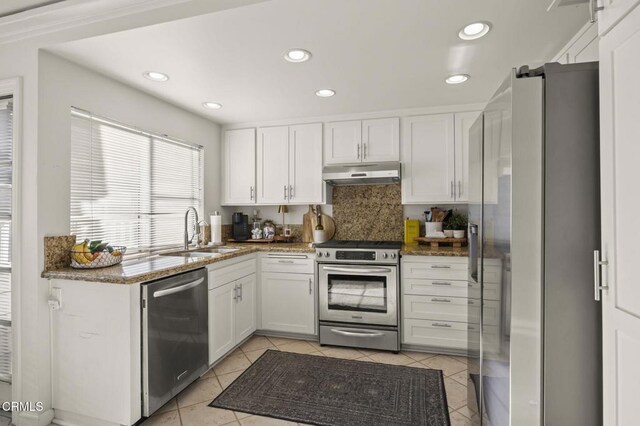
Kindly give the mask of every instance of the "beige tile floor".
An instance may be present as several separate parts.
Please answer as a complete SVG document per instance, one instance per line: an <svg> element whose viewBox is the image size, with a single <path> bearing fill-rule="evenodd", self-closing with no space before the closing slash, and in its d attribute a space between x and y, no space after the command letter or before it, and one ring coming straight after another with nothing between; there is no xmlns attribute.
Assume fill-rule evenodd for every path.
<svg viewBox="0 0 640 426"><path fill-rule="evenodd" d="M445 385L452 426L467 426L471 425L469 412L466 408L466 377L467 369L466 358L433 354L404 351L398 354L368 350L334 347L320 347L317 342L271 337L254 336L212 369L143 423L144 426L173 426L259 425L263 426L295 425L296 423L209 407L207 405L268 349L315 355L424 368L442 369L445 377Z"/></svg>

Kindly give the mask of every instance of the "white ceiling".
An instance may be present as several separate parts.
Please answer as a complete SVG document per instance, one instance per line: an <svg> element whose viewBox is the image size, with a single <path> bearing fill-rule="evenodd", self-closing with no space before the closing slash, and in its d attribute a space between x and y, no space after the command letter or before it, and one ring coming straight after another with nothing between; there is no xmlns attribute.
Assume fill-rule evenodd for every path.
<svg viewBox="0 0 640 426"><path fill-rule="evenodd" d="M536 65L551 59L587 21L588 13L584 5L558 8L546 13L547 1L515 0L272 0L263 3L59 45L50 51L220 123L234 123L483 102L487 101L512 67L527 64ZM462 41L457 36L459 29L468 23L479 20L490 21L494 27L486 37L475 41ZM282 60L282 53L293 46L312 51L312 59L306 63L292 64ZM170 74L168 83L155 83L144 79L141 74L148 69ZM455 86L444 84L444 78L451 73L466 73L472 76L467 83ZM333 98L318 98L314 94L318 88L333 88L337 93ZM225 105L221 110L209 111L201 107L202 101L215 101Z"/></svg>
<svg viewBox="0 0 640 426"><path fill-rule="evenodd" d="M59 3L65 0L1 0L0 5L0 17L27 10L44 6L55 3Z"/></svg>

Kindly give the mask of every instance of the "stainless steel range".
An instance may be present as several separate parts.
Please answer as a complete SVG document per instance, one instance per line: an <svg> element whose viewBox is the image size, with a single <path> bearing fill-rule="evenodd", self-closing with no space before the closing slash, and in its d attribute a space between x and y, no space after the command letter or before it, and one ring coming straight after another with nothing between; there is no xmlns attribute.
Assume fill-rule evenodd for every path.
<svg viewBox="0 0 640 426"><path fill-rule="evenodd" d="M399 262L401 243L390 241L338 241L325 242L317 245L316 258L319 287L319 332L321 345L332 345L399 351Z"/></svg>

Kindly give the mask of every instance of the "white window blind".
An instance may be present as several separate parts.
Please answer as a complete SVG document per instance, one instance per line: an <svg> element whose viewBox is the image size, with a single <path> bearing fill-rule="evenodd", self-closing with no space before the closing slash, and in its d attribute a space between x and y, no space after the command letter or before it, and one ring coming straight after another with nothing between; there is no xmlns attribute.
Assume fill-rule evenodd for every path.
<svg viewBox="0 0 640 426"><path fill-rule="evenodd" d="M201 218L203 209L203 151L202 147L137 129L72 108L71 120L71 232L81 239L102 240L113 245L126 245L129 253L158 249L183 244L184 215L188 207L196 207ZM189 230L193 228L193 218L190 214Z"/></svg>
<svg viewBox="0 0 640 426"><path fill-rule="evenodd" d="M12 227L13 143L13 103L11 97L0 99L0 380L11 383L12 360L11 297L11 249Z"/></svg>

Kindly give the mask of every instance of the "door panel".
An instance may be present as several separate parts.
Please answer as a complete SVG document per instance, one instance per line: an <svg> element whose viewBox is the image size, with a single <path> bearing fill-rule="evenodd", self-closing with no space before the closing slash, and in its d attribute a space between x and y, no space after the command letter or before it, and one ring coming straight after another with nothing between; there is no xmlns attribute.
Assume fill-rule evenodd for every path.
<svg viewBox="0 0 640 426"><path fill-rule="evenodd" d="M403 142L401 153L403 164L402 197L404 203L450 202L454 200L454 183L455 179L454 154L454 114L439 114L406 118L404 127Z"/></svg>
<svg viewBox="0 0 640 426"><path fill-rule="evenodd" d="M640 109L640 83L634 71L640 66L640 8L636 8L601 39L600 53L601 174L602 258L608 265L602 268L602 284L609 289L602 292L603 334L603 398L604 425L627 425L637 423L637 396L640 391L640 371L637 361L640 357L640 284L636 266L640 253L637 237L640 221L637 212L640 208L637 186L640 176L638 165L640 151L637 113ZM630 5L632 1L608 0L605 5L613 4ZM612 9L606 9L601 15L602 21Z"/></svg>
<svg viewBox="0 0 640 426"><path fill-rule="evenodd" d="M235 345L234 334L234 306L236 302L234 298L235 292L235 281L209 291L209 335L210 344L209 363L211 364L216 361L231 349Z"/></svg>
<svg viewBox="0 0 640 426"><path fill-rule="evenodd" d="M399 161L399 118L384 118L386 119L364 120L362 123L362 138L363 140L362 153L363 162L372 163L386 161Z"/></svg>
<svg viewBox="0 0 640 426"><path fill-rule="evenodd" d="M323 197L322 184L322 123L309 124L292 126L289 127L289 151L289 167L290 203L321 203Z"/></svg>
<svg viewBox="0 0 640 426"><path fill-rule="evenodd" d="M361 162L362 123L359 121L330 122L325 124L324 147L324 156L325 164L329 165L332 164L357 163Z"/></svg>
<svg viewBox="0 0 640 426"><path fill-rule="evenodd" d="M238 129L225 132L224 150L225 154L224 170L224 200L225 204L238 205L255 203L255 154L256 150L255 143L255 129Z"/></svg>
<svg viewBox="0 0 640 426"><path fill-rule="evenodd" d="M289 152L289 131L287 126L281 126L277 127L261 128L258 131L257 156L257 202L263 204L282 204L288 202L288 187L289 183L288 178Z"/></svg>
<svg viewBox="0 0 640 426"><path fill-rule="evenodd" d="M235 306L235 344L239 343L244 339L253 333L256 329L256 275L252 274L236 281L239 296Z"/></svg>
<svg viewBox="0 0 640 426"><path fill-rule="evenodd" d="M314 274L263 273L261 278L262 320L262 328L266 330L308 334L315 334L314 292L313 287Z"/></svg>
<svg viewBox="0 0 640 426"><path fill-rule="evenodd" d="M455 187L454 189L456 201L468 201L469 193L469 140L471 127L479 116L480 112L469 112L465 113L455 113Z"/></svg>

